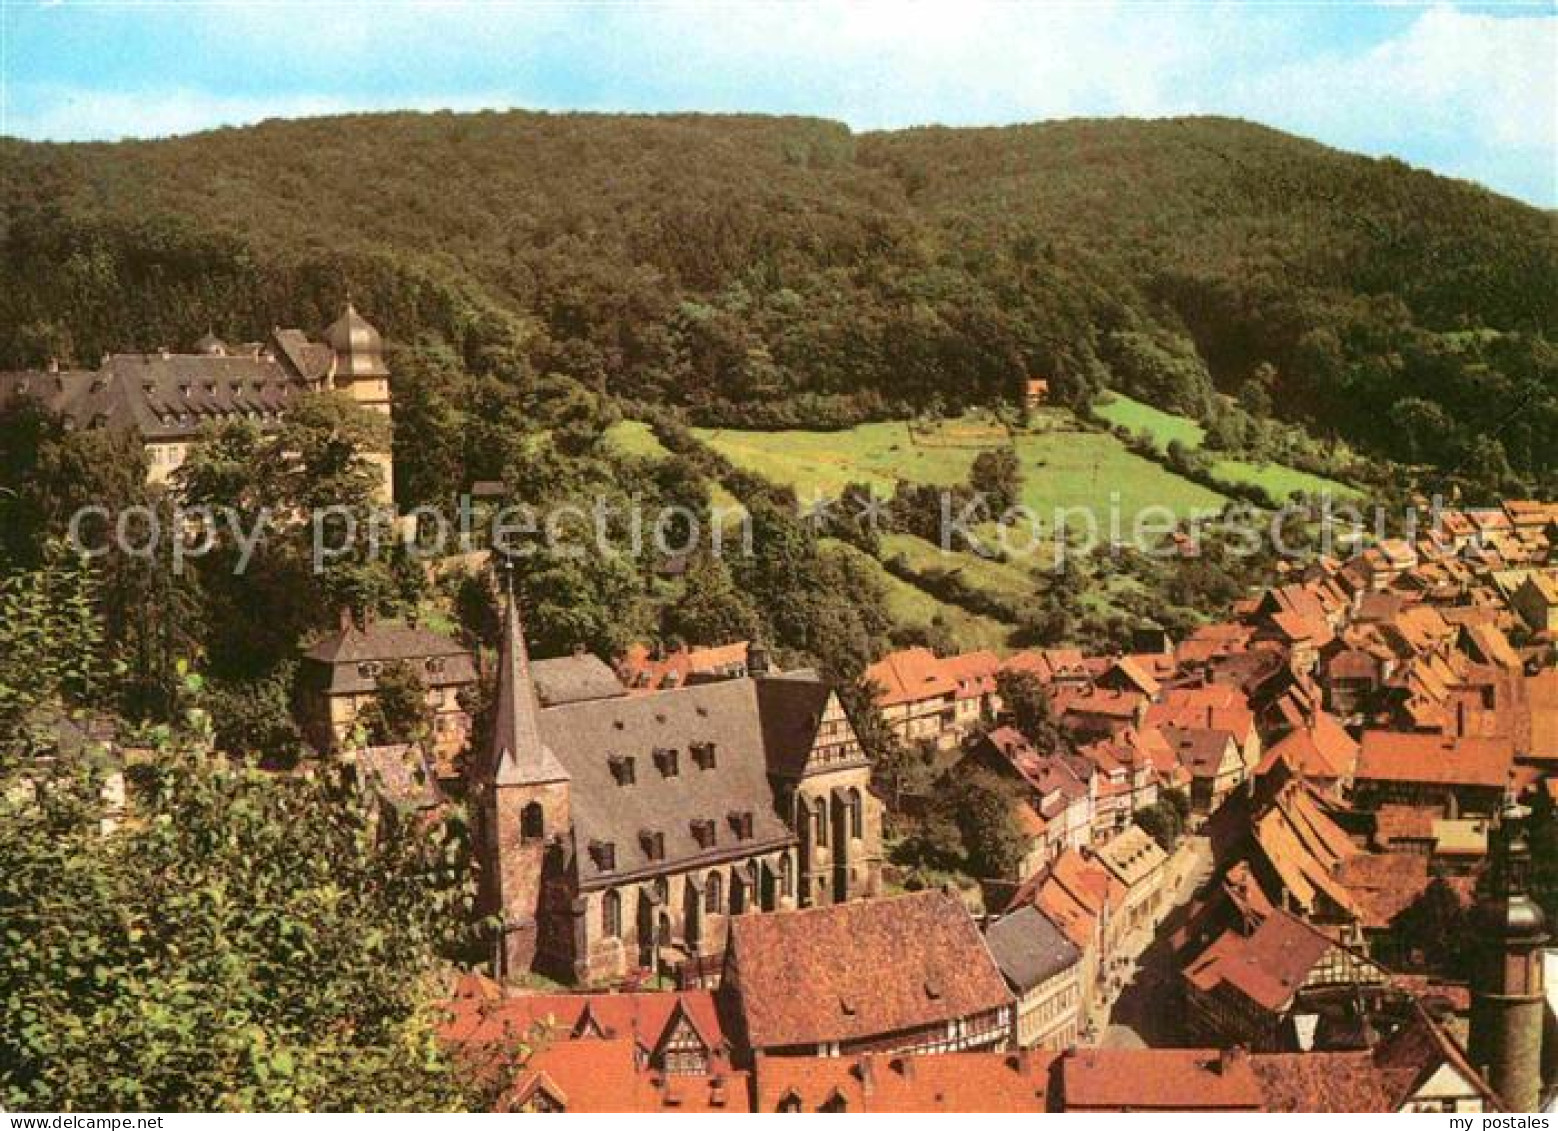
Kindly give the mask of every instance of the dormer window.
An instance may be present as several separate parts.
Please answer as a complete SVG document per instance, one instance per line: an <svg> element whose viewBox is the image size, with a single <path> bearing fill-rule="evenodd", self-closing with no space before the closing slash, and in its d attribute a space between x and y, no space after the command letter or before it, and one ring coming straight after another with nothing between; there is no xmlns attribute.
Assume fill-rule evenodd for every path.
<svg viewBox="0 0 1558 1131"><path fill-rule="evenodd" d="M598 871L609 872L616 869L615 843L611 842L595 840L590 843L589 851Z"/></svg>
<svg viewBox="0 0 1558 1131"><path fill-rule="evenodd" d="M713 846L716 840L716 822L711 819L697 819L690 822L691 833L700 848L707 849Z"/></svg>
<svg viewBox="0 0 1558 1131"><path fill-rule="evenodd" d="M732 811L728 816L729 822L737 840L749 840L753 838L754 822L754 816L752 810Z"/></svg>
<svg viewBox="0 0 1558 1131"><path fill-rule="evenodd" d="M636 782L635 769L635 759L630 756L617 754L609 756L608 763L614 779L619 786L627 786L632 785Z"/></svg>
<svg viewBox="0 0 1558 1131"><path fill-rule="evenodd" d="M717 763L716 746L713 742L702 742L693 744L690 749L695 764L702 770L709 770L715 768Z"/></svg>
<svg viewBox="0 0 1558 1131"><path fill-rule="evenodd" d="M664 777L677 777L679 772L679 758L678 751L673 748L657 748L654 752L653 756L656 767Z"/></svg>
<svg viewBox="0 0 1558 1131"><path fill-rule="evenodd" d="M358 664L358 672L361 677L365 679L376 679L382 670L382 664L375 661L369 661Z"/></svg>
<svg viewBox="0 0 1558 1131"><path fill-rule="evenodd" d="M664 833L657 831L645 829L640 831L639 837L642 850L646 859L651 862L663 861L665 856Z"/></svg>
<svg viewBox="0 0 1558 1131"><path fill-rule="evenodd" d="M445 670L445 659L442 657L431 657L426 662L426 670L429 674L434 675L442 674Z"/></svg>

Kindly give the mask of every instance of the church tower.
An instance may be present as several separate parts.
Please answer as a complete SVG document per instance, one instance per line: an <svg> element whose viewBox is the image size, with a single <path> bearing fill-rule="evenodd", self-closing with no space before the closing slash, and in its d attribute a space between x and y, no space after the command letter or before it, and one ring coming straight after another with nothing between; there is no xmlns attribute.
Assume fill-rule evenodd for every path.
<svg viewBox="0 0 1558 1131"><path fill-rule="evenodd" d="M1512 789L1505 799L1494 830L1487 890L1473 914L1476 954L1472 983L1473 995L1469 1044L1470 1058L1513 1112L1537 1111L1541 1082L1541 1047L1544 1027L1543 944L1549 938L1544 913L1530 895L1531 853L1525 829L1530 810L1518 803Z"/></svg>
<svg viewBox="0 0 1558 1131"><path fill-rule="evenodd" d="M539 705L511 575L505 570L506 607L503 627L495 722L490 749L477 765L474 791L479 824L479 850L483 871L482 912L501 917L496 966L501 976L529 972L537 957L548 859L565 849L571 824L569 775L542 739L539 724Z"/></svg>

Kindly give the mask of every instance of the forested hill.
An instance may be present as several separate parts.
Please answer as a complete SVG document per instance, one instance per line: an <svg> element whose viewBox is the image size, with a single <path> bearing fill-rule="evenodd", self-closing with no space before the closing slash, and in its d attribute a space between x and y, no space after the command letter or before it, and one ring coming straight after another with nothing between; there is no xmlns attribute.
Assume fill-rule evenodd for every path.
<svg viewBox="0 0 1558 1131"><path fill-rule="evenodd" d="M0 141L0 366L38 364L51 355L90 365L104 350L186 343L210 328L231 339L259 338L274 323L322 326L347 288L392 338L443 337L476 369L562 372L622 396L686 405L697 419L767 425L848 421L918 407L1011 397L1025 375L1048 375L1066 398L1109 384L1198 415L1216 388L1403 459L1522 473L1551 479L1558 449L1558 362L1547 338L1558 302L1558 230L1553 216L1466 183L1346 154L1251 124L1219 119L1076 121L999 129L927 129L857 135L834 122L753 117L409 113L276 122L164 141L70 146Z"/></svg>

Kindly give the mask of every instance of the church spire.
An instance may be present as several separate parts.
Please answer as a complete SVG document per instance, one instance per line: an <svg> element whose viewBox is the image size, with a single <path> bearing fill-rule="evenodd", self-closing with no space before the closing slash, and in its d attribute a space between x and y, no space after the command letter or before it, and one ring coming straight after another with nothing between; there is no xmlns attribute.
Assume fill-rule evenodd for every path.
<svg viewBox="0 0 1558 1131"><path fill-rule="evenodd" d="M489 764L490 779L498 786L542 784L569 780L569 775L542 739L539 724L539 702L535 689L517 600L514 593L511 564L506 558L503 565L506 603L501 647L496 718Z"/></svg>

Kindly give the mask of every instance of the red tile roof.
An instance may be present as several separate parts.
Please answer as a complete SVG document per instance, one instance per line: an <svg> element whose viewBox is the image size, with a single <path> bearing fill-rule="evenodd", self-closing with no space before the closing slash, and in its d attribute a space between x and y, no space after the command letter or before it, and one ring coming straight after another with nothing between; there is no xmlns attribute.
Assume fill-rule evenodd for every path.
<svg viewBox="0 0 1558 1131"><path fill-rule="evenodd" d="M668 1075L637 1067L633 1042L625 1039L558 1042L536 1050L515 1077L514 1083L500 1101L499 1110L519 1110L544 1100L547 1108L558 1106L570 1113L734 1112L750 1112L752 1088L747 1072L723 1072L706 1075Z"/></svg>
<svg viewBox="0 0 1558 1131"><path fill-rule="evenodd" d="M728 960L738 972L739 998L748 1040L753 1049L780 1048L854 1039L912 1029L988 1012L1011 1003L1011 995L969 912L958 897L936 890L885 899L866 900L799 911L736 917L731 921Z"/></svg>
<svg viewBox="0 0 1558 1131"><path fill-rule="evenodd" d="M894 706L956 694L957 682L944 668L942 660L927 648L916 647L890 653L866 669L865 678L875 683L883 690L876 700L880 706Z"/></svg>
<svg viewBox="0 0 1558 1131"><path fill-rule="evenodd" d="M653 657L648 648L641 644L632 645L616 666L616 674L626 688L633 692L644 692L685 686L692 674L726 673L745 672L748 642L742 641L713 647L684 648L657 658Z"/></svg>
<svg viewBox="0 0 1558 1131"><path fill-rule="evenodd" d="M1248 1056L1238 1050L1176 1049L1089 1049L1072 1050L1060 1062L1060 1093L1066 1111L1260 1111L1264 1105L1263 1093Z"/></svg>
<svg viewBox="0 0 1558 1131"><path fill-rule="evenodd" d="M1363 733L1356 780L1455 786L1460 785L1502 789L1513 765L1514 747L1508 738L1448 738L1442 735L1370 730Z"/></svg>
<svg viewBox="0 0 1558 1131"><path fill-rule="evenodd" d="M1225 932L1185 970L1185 978L1205 993L1233 992L1262 1009L1274 1013L1284 1010L1323 957L1331 951L1334 943L1306 923L1282 910L1272 911L1248 934L1234 928Z"/></svg>
<svg viewBox="0 0 1558 1131"><path fill-rule="evenodd" d="M1053 1066L1059 1054L1027 1049L1021 1052L955 1053L909 1057L877 1055L838 1058L764 1057L757 1067L757 1112L786 1111L792 1104L803 1111L836 1110L879 1113L945 1112L952 1113L1022 1113L1055 1111L1050 1098Z"/></svg>

